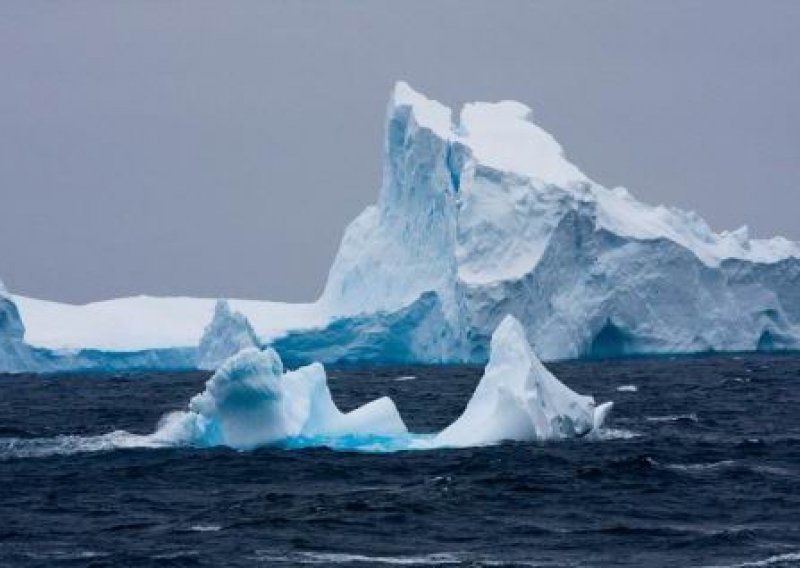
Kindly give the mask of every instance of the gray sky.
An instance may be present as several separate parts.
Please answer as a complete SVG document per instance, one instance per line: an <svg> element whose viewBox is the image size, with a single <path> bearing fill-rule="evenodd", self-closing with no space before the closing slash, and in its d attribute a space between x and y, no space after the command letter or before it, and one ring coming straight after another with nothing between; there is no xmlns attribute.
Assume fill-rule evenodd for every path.
<svg viewBox="0 0 800 568"><path fill-rule="evenodd" d="M561 142L571 160L594 179L608 186L624 185L642 200L698 210L716 230L748 224L757 236L782 234L799 240L800 120L800 1L483 1L386 2L140 1L135 2L4 0L0 5L0 275L14 292L50 299L78 302L139 293L311 300L320 292L345 224L377 196L380 177L383 118L389 90L398 77L451 106L471 100L519 99L533 108L538 121Z"/></svg>

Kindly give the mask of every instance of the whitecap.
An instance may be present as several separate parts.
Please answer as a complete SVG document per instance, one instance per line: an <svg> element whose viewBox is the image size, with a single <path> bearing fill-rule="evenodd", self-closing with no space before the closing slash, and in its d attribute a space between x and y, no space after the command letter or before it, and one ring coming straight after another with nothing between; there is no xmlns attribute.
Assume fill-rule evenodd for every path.
<svg viewBox="0 0 800 568"><path fill-rule="evenodd" d="M696 413L691 413L687 414L670 415L660 416L649 416L644 418L650 422L662 423L663 422L675 422L679 421L688 420L694 422L699 422L699 419Z"/></svg>
<svg viewBox="0 0 800 568"><path fill-rule="evenodd" d="M640 433L633 431L624 429L606 428L605 427L598 430L591 432L588 438L594 440L610 441L611 440L625 440L640 437Z"/></svg>
<svg viewBox="0 0 800 568"><path fill-rule="evenodd" d="M616 390L619 392L637 392L639 388L635 385L630 384L632 385L622 385L617 387Z"/></svg>
<svg viewBox="0 0 800 568"><path fill-rule="evenodd" d="M664 467L671 470L687 472L702 472L721 469L728 469L736 465L736 460L721 460L723 461L705 463L685 464L665 464Z"/></svg>
<svg viewBox="0 0 800 568"><path fill-rule="evenodd" d="M462 564L462 560L457 555L446 553L437 553L424 555L402 556L373 556L361 554L326 552L302 552L286 555L276 555L267 551L256 551L255 560L277 563L300 564L318 564L322 565L339 564L372 564L416 566L445 565L453 565Z"/></svg>
<svg viewBox="0 0 800 568"><path fill-rule="evenodd" d="M800 561L800 551L772 556L764 559L744 562L740 563L723 565L709 565L701 568L754 568L770 566L777 564L787 564L791 562Z"/></svg>
<svg viewBox="0 0 800 568"><path fill-rule="evenodd" d="M191 527L190 526L190 530L196 532L216 532L221 530L223 528L219 525L195 525Z"/></svg>
<svg viewBox="0 0 800 568"><path fill-rule="evenodd" d="M321 565L350 564L412 566L443 566L447 565L486 566L523 566L538 567L547 565L538 562L522 560L509 560L481 557L469 557L463 554L447 553L439 553L399 556L375 556L363 554L332 552L299 552L287 554L277 554L271 551L256 551L254 560L276 564L292 564Z"/></svg>
<svg viewBox="0 0 800 568"><path fill-rule="evenodd" d="M119 430L106 434L94 436L61 435L50 438L0 438L0 459L25 458L40 458L58 455L68 455L86 452L98 452L122 449L163 447L167 445L154 439L150 436L138 435Z"/></svg>

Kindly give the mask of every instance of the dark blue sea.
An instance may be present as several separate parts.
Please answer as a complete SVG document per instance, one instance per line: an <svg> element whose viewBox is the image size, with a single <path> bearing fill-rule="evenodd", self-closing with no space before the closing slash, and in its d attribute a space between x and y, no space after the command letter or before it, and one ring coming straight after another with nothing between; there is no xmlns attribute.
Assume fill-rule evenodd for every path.
<svg viewBox="0 0 800 568"><path fill-rule="evenodd" d="M617 402L608 424L617 434L608 440L507 444L484 448L375 454L265 448L247 453L222 449L107 449L82 442L116 430L150 434L164 413L183 408L190 397L201 390L207 374L139 374L92 376L0 376L0 566L294 566L298 565L381 566L705 567L800 567L800 356L747 355L557 363L550 367L570 388ZM335 369L330 372L334 399L346 410L385 394L393 397L412 432L437 431L459 415L481 375L480 367L408 367L373 369Z"/></svg>

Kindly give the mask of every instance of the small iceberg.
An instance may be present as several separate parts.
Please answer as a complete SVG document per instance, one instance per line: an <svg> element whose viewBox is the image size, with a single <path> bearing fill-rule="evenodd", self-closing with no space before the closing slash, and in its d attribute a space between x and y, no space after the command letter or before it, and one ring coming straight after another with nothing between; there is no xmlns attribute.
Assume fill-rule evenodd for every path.
<svg viewBox="0 0 800 568"><path fill-rule="evenodd" d="M347 437L363 439L376 438L405 438L408 431L391 399L383 397L346 413L341 412L332 400L325 371L321 364L316 363L285 373L280 357L270 348L263 351L250 347L225 361L206 384L205 390L191 399L188 411L169 414L152 436L155 441L202 446L226 446L238 449L250 449L269 444L328 445L326 441Z"/></svg>
<svg viewBox="0 0 800 568"><path fill-rule="evenodd" d="M635 385L630 384L632 385L622 385L617 387L616 390L619 392L638 392L638 387Z"/></svg>
<svg viewBox="0 0 800 568"><path fill-rule="evenodd" d="M432 443L436 447L461 447L485 445L507 441L537 441L582 437L600 429L614 403L608 402L597 406L593 397L580 395L569 389L549 372L534 353L527 339L524 329L518 320L507 315L492 335L490 358L482 378L464 412L456 421L435 437Z"/></svg>

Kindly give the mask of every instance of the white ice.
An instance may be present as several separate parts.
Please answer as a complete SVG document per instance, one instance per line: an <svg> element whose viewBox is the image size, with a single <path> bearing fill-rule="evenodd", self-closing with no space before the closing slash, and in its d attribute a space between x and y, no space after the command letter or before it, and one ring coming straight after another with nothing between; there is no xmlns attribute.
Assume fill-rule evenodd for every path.
<svg viewBox="0 0 800 568"><path fill-rule="evenodd" d="M596 407L593 397L580 395L572 391L547 370L532 350L521 324L511 316L507 316L492 336L490 358L484 374L464 412L457 420L434 438L433 445L459 447L485 445L507 440L521 441L548 440L581 437L600 429L613 403L608 402Z"/></svg>
<svg viewBox="0 0 800 568"><path fill-rule="evenodd" d="M258 446L307 440L311 445L350 436L359 438L382 437L403 438L408 432L393 402L387 397L378 399L346 413L341 412L332 400L323 366L317 363L286 373L278 354L270 348L263 351L251 348L240 352L224 362L207 383L204 391L191 399L188 410L167 416L153 438L159 441L207 446L223 445L239 449L250 449Z"/></svg>
<svg viewBox="0 0 800 568"><path fill-rule="evenodd" d="M548 371L535 355L519 322L508 315L492 335L490 359L485 372L463 414L452 424L435 436L410 434L392 400L386 396L343 414L333 402L323 366L318 362L287 373L275 350L247 349L225 361L207 383L204 391L191 399L188 410L168 415L149 442L159 444L179 443L207 446L223 445L239 449L275 444L291 446L324 445L344 450L387 451L479 446L507 441L541 441L583 437L600 430L612 406L610 402L596 406L593 398L573 392Z"/></svg>

